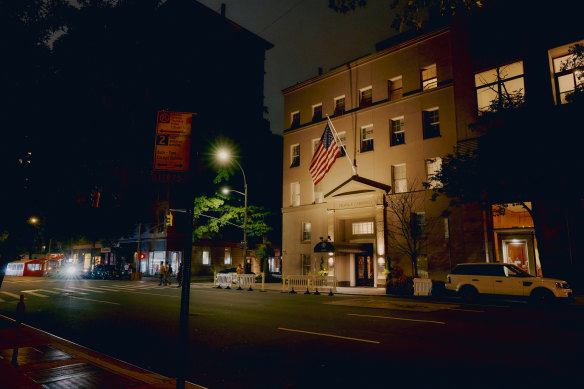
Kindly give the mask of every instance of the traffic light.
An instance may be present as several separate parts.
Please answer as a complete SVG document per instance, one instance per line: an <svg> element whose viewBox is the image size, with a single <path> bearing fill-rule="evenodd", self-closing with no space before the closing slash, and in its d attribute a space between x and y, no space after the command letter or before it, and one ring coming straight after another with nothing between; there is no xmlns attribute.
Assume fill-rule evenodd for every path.
<svg viewBox="0 0 584 389"><path fill-rule="evenodd" d="M173 217L172 212L169 211L166 215L165 218L165 224L168 228L168 226L173 226Z"/></svg>
<svg viewBox="0 0 584 389"><path fill-rule="evenodd" d="M142 260L146 259L146 253L141 252L140 254L139 252L139 259Z"/></svg>

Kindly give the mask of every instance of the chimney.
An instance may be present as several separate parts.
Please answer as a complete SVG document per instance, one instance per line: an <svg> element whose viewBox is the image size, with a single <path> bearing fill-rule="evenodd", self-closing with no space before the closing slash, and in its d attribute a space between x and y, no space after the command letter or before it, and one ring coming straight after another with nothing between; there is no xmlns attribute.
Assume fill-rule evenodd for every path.
<svg viewBox="0 0 584 389"><path fill-rule="evenodd" d="M221 5L221 15L222 17L226 17L226 5L227 4L223 3Z"/></svg>

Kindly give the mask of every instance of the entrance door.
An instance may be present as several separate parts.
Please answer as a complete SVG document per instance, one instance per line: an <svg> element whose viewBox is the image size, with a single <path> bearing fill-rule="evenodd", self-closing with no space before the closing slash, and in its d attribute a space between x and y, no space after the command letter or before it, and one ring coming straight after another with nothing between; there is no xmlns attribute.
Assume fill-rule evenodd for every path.
<svg viewBox="0 0 584 389"><path fill-rule="evenodd" d="M356 277L356 286L373 286L373 264L372 257L367 255L355 255Z"/></svg>
<svg viewBox="0 0 584 389"><path fill-rule="evenodd" d="M522 242L513 242L507 243L507 263L514 264L522 269L527 272L529 271L528 267L527 256L527 245L524 241Z"/></svg>

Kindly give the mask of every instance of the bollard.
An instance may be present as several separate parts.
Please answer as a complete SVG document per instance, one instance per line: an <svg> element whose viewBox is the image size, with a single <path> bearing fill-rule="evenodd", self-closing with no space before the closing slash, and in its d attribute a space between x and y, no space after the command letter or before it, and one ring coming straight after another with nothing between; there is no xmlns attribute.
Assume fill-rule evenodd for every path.
<svg viewBox="0 0 584 389"><path fill-rule="evenodd" d="M265 292L264 285L265 287L265 272L262 272L262 287L261 292Z"/></svg>
<svg viewBox="0 0 584 389"><path fill-rule="evenodd" d="M217 287L217 273L218 272L214 271L214 283L213 287Z"/></svg>
<svg viewBox="0 0 584 389"><path fill-rule="evenodd" d="M24 317L25 309L24 299L24 295L21 294L19 303L17 304L16 311L16 320L15 337L15 341L18 342L18 337L19 327ZM18 363L18 347L13 348L13 353L11 363L16 366Z"/></svg>

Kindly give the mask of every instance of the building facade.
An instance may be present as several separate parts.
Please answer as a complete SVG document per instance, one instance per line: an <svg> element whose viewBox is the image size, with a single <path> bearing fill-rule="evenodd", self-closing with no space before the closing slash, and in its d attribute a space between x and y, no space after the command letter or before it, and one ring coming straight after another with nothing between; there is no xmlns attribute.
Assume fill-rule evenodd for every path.
<svg viewBox="0 0 584 389"><path fill-rule="evenodd" d="M484 114L515 103L530 110L519 110L523 125L533 127L534 138L500 148L502 156L527 147L545 130L543 123L533 124L533 115L545 113L547 122L566 114L561 106L569 102L565 97L578 86L577 70L561 66L569 57L569 49L581 38L572 31L534 33L538 38L525 43L525 33L510 38L503 29L495 33L488 29L489 15L494 9L473 19L456 20L450 25L406 39L401 37L379 44L377 52L350 62L283 90L285 109L282 212L283 216L283 271L287 274L313 274L324 271L336 276L342 286L384 286L387 266L401 267L406 274L444 281L446 275L456 263L498 261L516 264L534 275L570 276L570 269L582 268L577 238L581 234L582 197L579 191L562 194L571 200L560 204L557 197L508 198L488 209L472 203L453 207L444 195L432 201L432 187L440 184L430 179L441 169L442 159L455 151L473 150L489 126L477 126ZM344 149L322 181L314 185L308 168L328 120ZM329 240L333 248L329 253L318 252L318 242ZM523 31L537 31L537 26L525 21L517 27ZM534 208L542 218L534 222ZM519 166L506 166L508 170L524 168ZM561 262L571 266L555 266Z"/></svg>

